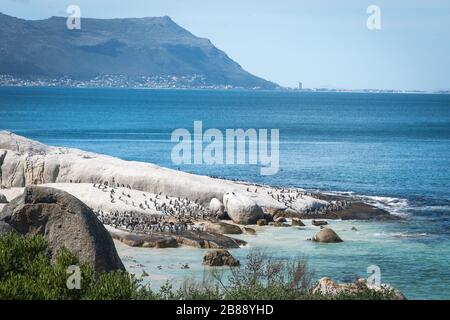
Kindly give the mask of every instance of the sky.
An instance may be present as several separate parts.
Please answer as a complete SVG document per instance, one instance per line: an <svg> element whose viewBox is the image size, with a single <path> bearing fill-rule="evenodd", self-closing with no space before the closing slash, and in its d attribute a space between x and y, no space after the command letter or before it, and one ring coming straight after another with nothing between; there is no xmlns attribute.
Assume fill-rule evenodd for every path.
<svg viewBox="0 0 450 320"><path fill-rule="evenodd" d="M412 90L450 90L450 1L446 0L338 0L141 0L1 0L0 12L24 19L42 19L52 16L66 16L66 6L74 4L81 8L81 17L106 18L169 16L177 23L197 36L207 38L249 72L284 86L296 87L301 80L305 88L322 87L344 89L357 89L366 88ZM370 5L376 5L380 9L381 29L371 30L366 26L371 14L366 11Z"/></svg>

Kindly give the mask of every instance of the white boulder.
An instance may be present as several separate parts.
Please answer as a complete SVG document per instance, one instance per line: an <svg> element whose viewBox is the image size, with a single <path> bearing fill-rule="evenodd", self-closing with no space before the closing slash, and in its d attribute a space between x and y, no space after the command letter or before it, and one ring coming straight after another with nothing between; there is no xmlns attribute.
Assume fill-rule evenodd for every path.
<svg viewBox="0 0 450 320"><path fill-rule="evenodd" d="M223 197L223 203L226 211L228 215L235 223L244 224L256 224L257 220L263 218L264 213L260 206L257 205L251 198L238 193L232 192L226 192Z"/></svg>

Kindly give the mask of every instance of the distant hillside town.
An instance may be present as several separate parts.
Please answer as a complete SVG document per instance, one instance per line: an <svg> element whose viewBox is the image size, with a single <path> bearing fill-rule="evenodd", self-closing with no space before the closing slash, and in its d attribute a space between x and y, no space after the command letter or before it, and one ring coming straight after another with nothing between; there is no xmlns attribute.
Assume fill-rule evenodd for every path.
<svg viewBox="0 0 450 320"><path fill-rule="evenodd" d="M35 77L31 76L23 77L19 77L11 75L0 75L0 86L29 87L64 87L87 88L121 88L176 89L238 89L243 87L228 85L220 85L208 83L207 79L199 74L194 74L192 75L171 75L130 77L122 75L104 75L98 76L88 79L74 79L66 76L58 77ZM260 89L257 86L252 89Z"/></svg>

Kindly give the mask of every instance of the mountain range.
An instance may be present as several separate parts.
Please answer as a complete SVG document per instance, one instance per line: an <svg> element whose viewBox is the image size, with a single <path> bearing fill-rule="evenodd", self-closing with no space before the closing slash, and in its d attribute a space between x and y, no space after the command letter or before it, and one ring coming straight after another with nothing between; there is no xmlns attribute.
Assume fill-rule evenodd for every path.
<svg viewBox="0 0 450 320"><path fill-rule="evenodd" d="M202 84L210 86L226 86L246 88L277 89L278 85L251 74L212 44L210 40L198 37L194 35L174 22L170 17L107 19L81 18L81 29L68 30L65 17L53 17L42 20L24 20L0 13L0 75L9 75L17 77L67 77L73 79L87 80L106 75L135 78L140 77L190 77L202 79Z"/></svg>

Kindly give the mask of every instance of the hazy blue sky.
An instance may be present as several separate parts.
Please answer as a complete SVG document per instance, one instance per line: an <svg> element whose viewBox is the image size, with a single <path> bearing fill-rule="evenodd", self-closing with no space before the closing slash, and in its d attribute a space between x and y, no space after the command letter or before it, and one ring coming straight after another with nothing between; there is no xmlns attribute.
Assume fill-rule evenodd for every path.
<svg viewBox="0 0 450 320"><path fill-rule="evenodd" d="M286 86L296 86L298 81L302 81L305 87L422 89L450 89L450 0L398 0L338 0L311 0L307 1L295 0L125 0L1 0L0 11L6 14L29 19L40 19L55 15L64 16L68 4L78 4L81 8L82 16L99 18L161 16L167 15L197 36L209 38L214 44L252 73ZM381 30L371 31L366 26L368 15L365 10L372 4L381 7Z"/></svg>

